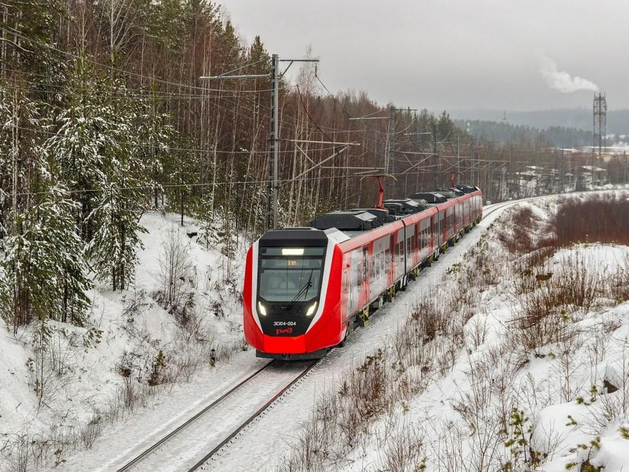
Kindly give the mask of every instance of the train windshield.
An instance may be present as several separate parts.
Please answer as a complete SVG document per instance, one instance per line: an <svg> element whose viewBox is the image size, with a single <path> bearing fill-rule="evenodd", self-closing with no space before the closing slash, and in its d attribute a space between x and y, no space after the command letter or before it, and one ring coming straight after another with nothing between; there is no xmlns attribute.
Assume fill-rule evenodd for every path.
<svg viewBox="0 0 629 472"><path fill-rule="evenodd" d="M319 297L324 263L325 247L288 248L274 247L260 247L260 258L259 273L258 296L268 302L308 302Z"/></svg>

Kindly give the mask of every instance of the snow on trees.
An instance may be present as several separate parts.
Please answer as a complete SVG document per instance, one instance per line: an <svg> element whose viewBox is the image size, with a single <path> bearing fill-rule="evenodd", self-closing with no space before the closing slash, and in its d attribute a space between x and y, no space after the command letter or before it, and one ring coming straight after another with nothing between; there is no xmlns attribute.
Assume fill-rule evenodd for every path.
<svg viewBox="0 0 629 472"><path fill-rule="evenodd" d="M134 269L138 259L137 250L143 246L138 236L140 232L147 232L139 223L143 209L134 198L116 183L111 181L99 194L97 205L87 219L95 223L96 230L87 247L87 252L98 278L102 280L110 280L114 291L118 289L123 290L130 284L133 279Z"/></svg>
<svg viewBox="0 0 629 472"><path fill-rule="evenodd" d="M4 319L15 328L37 318L43 325L49 319L60 321L67 321L79 325L83 324L89 301L86 292L92 287L87 275L88 269L82 256L83 246L80 238L77 233L73 215L77 204L68 198L66 190L61 187L53 187L42 200L20 214L15 221L18 231L4 239L4 255L0 266L5 276L0 279L0 311Z"/></svg>

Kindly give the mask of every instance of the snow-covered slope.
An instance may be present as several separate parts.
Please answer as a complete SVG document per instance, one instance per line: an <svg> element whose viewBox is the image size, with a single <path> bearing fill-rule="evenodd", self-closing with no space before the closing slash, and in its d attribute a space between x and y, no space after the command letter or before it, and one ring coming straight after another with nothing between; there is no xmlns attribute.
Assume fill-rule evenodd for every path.
<svg viewBox="0 0 629 472"><path fill-rule="evenodd" d="M354 360L353 366L336 374L339 384L331 381L320 391L313 415L305 421L296 440L287 440L291 446L281 470L498 470L588 470L620 471L629 467L629 292L629 246L580 243L545 256L543 251L509 253L498 238L499 233L517 234L513 219L505 218L490 226L482 239L460 258L447 258L447 275L439 282L429 275L423 290L415 292L414 307L392 306L386 317L406 311L390 320L398 326L379 347ZM534 241L550 231L543 223L556 206L555 200L519 204L508 213L527 207L539 218Z"/></svg>
<svg viewBox="0 0 629 472"><path fill-rule="evenodd" d="M36 354L32 338L33 328L18 331L16 335L0 327L0 468L11 470L43 463L46 453L60 465L72 451L92 446L102 430L126 416L128 412L160 402L167 388L170 392L178 384L192 380L197 370L202 370L204 378L213 376L234 352L242 351L240 293L244 244L239 247L235 262L222 254L220 246L208 249L187 234L199 230L194 221L187 221L184 227L178 225L178 216L149 212L142 217L141 224L149 231L141 236L144 248L140 253L134 284L128 290L112 292L107 283L97 282L90 295L92 301L88 324L84 328L50 321L52 333L49 347L42 356ZM166 310L157 301L161 283L161 266L168 241L174 241L190 263L181 290L187 300L185 317ZM209 368L211 348L217 355L217 368Z"/></svg>

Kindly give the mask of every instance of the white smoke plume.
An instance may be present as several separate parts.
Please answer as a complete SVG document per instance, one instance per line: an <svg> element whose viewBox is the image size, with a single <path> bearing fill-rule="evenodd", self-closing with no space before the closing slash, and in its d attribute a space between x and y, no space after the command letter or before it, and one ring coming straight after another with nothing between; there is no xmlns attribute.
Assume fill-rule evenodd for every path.
<svg viewBox="0 0 629 472"><path fill-rule="evenodd" d="M595 92L599 92L599 87L589 80L579 77L572 77L568 72L558 70L556 63L551 59L546 57L542 57L540 63L540 71L547 83L549 87L560 91L563 93L570 93L581 90L589 90Z"/></svg>

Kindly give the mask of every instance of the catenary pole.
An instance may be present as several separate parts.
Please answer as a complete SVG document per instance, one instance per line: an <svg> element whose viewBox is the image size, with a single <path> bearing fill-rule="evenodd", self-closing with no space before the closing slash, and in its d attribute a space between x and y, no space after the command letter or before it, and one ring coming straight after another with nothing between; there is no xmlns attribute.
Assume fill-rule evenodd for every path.
<svg viewBox="0 0 629 472"><path fill-rule="evenodd" d="M267 228L277 228L277 221L278 211L277 207L278 191L278 172L279 150L279 79L278 75L279 71L279 58L277 54L272 54L271 83L271 121L269 141L270 142L269 157L269 178L267 199L268 199L267 210Z"/></svg>
<svg viewBox="0 0 629 472"><path fill-rule="evenodd" d="M460 136L458 132L457 133L457 169L456 184L460 184Z"/></svg>
<svg viewBox="0 0 629 472"><path fill-rule="evenodd" d="M278 199L279 177L279 87L281 79L294 62L307 62L318 63L319 59L284 59L280 60L278 54L273 54L271 62L271 74L233 75L205 76L200 77L201 80L220 80L235 79L268 78L271 80L271 118L269 134L269 147L267 197L267 216L266 221L268 229L272 229L277 228L278 222ZM282 74L280 74L279 67L280 62L288 62L289 64Z"/></svg>

